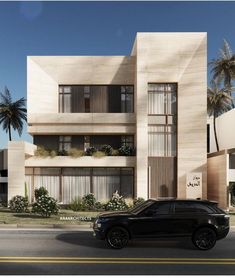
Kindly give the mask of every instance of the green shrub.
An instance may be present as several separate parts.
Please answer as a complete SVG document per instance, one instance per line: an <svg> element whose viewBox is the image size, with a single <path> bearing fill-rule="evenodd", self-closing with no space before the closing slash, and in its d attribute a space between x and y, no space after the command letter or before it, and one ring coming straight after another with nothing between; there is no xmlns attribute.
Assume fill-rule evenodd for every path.
<svg viewBox="0 0 235 278"><path fill-rule="evenodd" d="M84 156L85 152L84 154L84 151L76 148L72 148L68 151L68 155L74 158L78 158Z"/></svg>
<svg viewBox="0 0 235 278"><path fill-rule="evenodd" d="M105 153L105 155L110 156L112 155L113 149L110 145L103 145L100 149L100 151Z"/></svg>
<svg viewBox="0 0 235 278"><path fill-rule="evenodd" d="M124 210L128 209L128 206L123 198L123 196L121 196L116 192L115 192L112 197L110 201L109 201L105 207L106 210Z"/></svg>
<svg viewBox="0 0 235 278"><path fill-rule="evenodd" d="M18 195L14 196L9 202L9 206L11 211L19 213L23 212L27 212L28 210L29 201L28 203L28 197L25 197Z"/></svg>
<svg viewBox="0 0 235 278"><path fill-rule="evenodd" d="M79 197L75 197L71 202L69 205L69 209L73 210L74 211L78 211L82 210L82 206L81 202L82 204L82 199Z"/></svg>
<svg viewBox="0 0 235 278"><path fill-rule="evenodd" d="M43 196L38 197L36 202L32 204L32 212L40 215L44 217L50 217L53 213L54 215L58 214L59 208L59 207L56 200L53 198L46 195L41 195Z"/></svg>
<svg viewBox="0 0 235 278"><path fill-rule="evenodd" d="M37 148L34 153L35 156L42 157L48 157L50 154L51 153L42 146L37 146Z"/></svg>
<svg viewBox="0 0 235 278"><path fill-rule="evenodd" d="M49 154L51 158L53 158L57 156L58 155L57 151L53 150L51 150Z"/></svg>
<svg viewBox="0 0 235 278"><path fill-rule="evenodd" d="M120 155L123 156L131 156L135 155L135 148L131 147L132 146L122 145L118 150Z"/></svg>
<svg viewBox="0 0 235 278"><path fill-rule="evenodd" d="M39 197L44 196L48 196L48 194L49 194L47 189L44 187L39 187L39 188L34 190L34 194L36 201Z"/></svg>
<svg viewBox="0 0 235 278"><path fill-rule="evenodd" d="M90 147L86 149L85 153L87 156L91 156L98 150L94 147Z"/></svg>
<svg viewBox="0 0 235 278"><path fill-rule="evenodd" d="M139 198L135 198L133 201L133 206L136 206L145 201L145 199L141 197L137 197Z"/></svg>
<svg viewBox="0 0 235 278"><path fill-rule="evenodd" d="M81 203L83 211L84 210L95 210L95 206L96 200L93 193L90 193L86 195L82 198L82 203Z"/></svg>
<svg viewBox="0 0 235 278"><path fill-rule="evenodd" d="M98 210L104 210L106 205L107 204L103 204L100 202L96 202L95 205L95 209Z"/></svg>
<svg viewBox="0 0 235 278"><path fill-rule="evenodd" d="M96 151L98 152L94 152L92 156L97 158L101 158L107 155L105 153L101 151Z"/></svg>

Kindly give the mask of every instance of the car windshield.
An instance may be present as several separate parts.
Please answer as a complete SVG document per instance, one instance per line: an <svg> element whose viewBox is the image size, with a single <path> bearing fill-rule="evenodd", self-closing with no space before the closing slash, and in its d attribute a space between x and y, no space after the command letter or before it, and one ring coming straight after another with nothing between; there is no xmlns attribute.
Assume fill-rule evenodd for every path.
<svg viewBox="0 0 235 278"><path fill-rule="evenodd" d="M145 201L134 207L128 210L130 213L137 214L139 213L154 203L156 202L153 200L148 200L146 201Z"/></svg>

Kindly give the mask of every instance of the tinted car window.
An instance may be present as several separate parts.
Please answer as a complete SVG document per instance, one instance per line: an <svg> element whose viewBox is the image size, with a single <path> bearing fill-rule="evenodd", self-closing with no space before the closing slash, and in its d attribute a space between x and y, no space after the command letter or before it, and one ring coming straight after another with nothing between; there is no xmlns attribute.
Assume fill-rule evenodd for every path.
<svg viewBox="0 0 235 278"><path fill-rule="evenodd" d="M214 212L213 209L208 206L204 204L199 203L185 202L176 202L175 205L175 213L212 213Z"/></svg>
<svg viewBox="0 0 235 278"><path fill-rule="evenodd" d="M170 211L170 203L156 203L154 204L147 209L146 208L145 213L150 210L152 211L153 215L166 214L168 214Z"/></svg>

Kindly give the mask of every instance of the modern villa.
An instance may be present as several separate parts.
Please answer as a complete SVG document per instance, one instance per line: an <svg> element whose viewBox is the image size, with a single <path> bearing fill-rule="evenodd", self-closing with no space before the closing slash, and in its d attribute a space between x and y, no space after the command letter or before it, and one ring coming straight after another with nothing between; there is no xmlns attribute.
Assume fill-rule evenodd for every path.
<svg viewBox="0 0 235 278"><path fill-rule="evenodd" d="M160 197L198 198L207 198L207 38L207 33L137 33L130 56L28 56L27 61L27 84L28 132L33 136L33 144L24 142L8 142L8 200L17 194L24 195L26 182L29 198L33 201L33 189L44 185L51 195L61 203L66 204L70 203L74 197L93 192L97 200L102 201L109 199L116 190L126 198L142 197L146 199ZM75 158L65 154L72 148L86 151L92 147L100 149L105 145L109 145L117 152L101 157L86 155ZM60 154L53 157L42 157L34 155L38 145L46 149L53 150ZM126 155L117 151L127 145L132 152Z"/></svg>

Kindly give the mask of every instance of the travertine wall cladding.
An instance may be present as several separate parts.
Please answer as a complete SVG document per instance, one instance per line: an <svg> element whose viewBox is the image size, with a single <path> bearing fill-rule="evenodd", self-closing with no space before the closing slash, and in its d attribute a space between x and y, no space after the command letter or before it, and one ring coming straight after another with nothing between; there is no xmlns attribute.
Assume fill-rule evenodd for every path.
<svg viewBox="0 0 235 278"><path fill-rule="evenodd" d="M8 144L8 200L9 200L14 196L16 195L20 195L24 196L25 194L24 188L25 180L25 159L30 156L34 155L34 151L36 148L36 146L32 144L21 141L10 141Z"/></svg>
<svg viewBox="0 0 235 278"><path fill-rule="evenodd" d="M207 50L206 33L137 33L131 56L54 56L42 57L38 56L28 57L28 105L29 133L34 134L74 134L83 133L98 134L137 133L135 138L137 150L135 179L137 196L148 198L148 114L147 107L148 102L147 89L150 82L163 83L174 82L178 84L178 136L177 140L178 152L178 190L177 195L182 198L186 198L186 174L193 172L202 172L203 190L203 198L207 198L207 178L206 169L207 165L206 134L206 96ZM135 84L135 115L95 115L59 115L58 110L58 84L86 84L90 85L101 84ZM73 124L69 125L70 116ZM51 122L46 122L46 118Z"/></svg>
<svg viewBox="0 0 235 278"><path fill-rule="evenodd" d="M160 83L174 82L178 83L178 177L178 197L186 198L186 174L192 172L202 172L203 188L203 198L206 198L207 194L206 183L207 183L206 166L207 161L206 152L206 80L207 63L206 33L138 33L136 38L135 47L131 54L137 58L136 67L136 95L136 119L137 149L137 187L140 183L139 195L147 195L147 151L148 147L147 134L147 84L151 82Z"/></svg>

